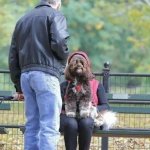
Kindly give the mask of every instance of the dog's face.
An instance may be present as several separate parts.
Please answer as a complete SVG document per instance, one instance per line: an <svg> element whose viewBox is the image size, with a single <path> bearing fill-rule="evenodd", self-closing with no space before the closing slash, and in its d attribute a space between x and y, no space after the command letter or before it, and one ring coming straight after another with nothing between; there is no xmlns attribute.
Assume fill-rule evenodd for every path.
<svg viewBox="0 0 150 150"><path fill-rule="evenodd" d="M91 69L88 61L81 55L74 55L69 62L69 63L65 70L65 78L68 80L74 81L76 79L80 82L86 82L94 77L91 71Z"/></svg>
<svg viewBox="0 0 150 150"><path fill-rule="evenodd" d="M83 57L79 55L75 55L71 60L69 66L69 70L72 75L76 77L79 76L85 76L85 75L87 71L87 63L85 59L84 57L83 59Z"/></svg>

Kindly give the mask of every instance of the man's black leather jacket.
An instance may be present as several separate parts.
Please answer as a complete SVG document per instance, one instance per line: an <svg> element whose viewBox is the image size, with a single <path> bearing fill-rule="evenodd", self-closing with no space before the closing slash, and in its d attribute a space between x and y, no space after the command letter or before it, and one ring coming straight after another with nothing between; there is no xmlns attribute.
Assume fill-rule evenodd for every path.
<svg viewBox="0 0 150 150"><path fill-rule="evenodd" d="M55 76L59 78L62 72L68 56L69 52L67 45L67 40L69 37L67 30L67 26L65 17L58 11L54 9L46 2L42 2L31 11L21 18L17 23L14 31L10 48L9 57L9 66L11 78L15 86L17 92L21 92L20 81L20 77L22 72L33 71L42 71L50 74Z"/></svg>

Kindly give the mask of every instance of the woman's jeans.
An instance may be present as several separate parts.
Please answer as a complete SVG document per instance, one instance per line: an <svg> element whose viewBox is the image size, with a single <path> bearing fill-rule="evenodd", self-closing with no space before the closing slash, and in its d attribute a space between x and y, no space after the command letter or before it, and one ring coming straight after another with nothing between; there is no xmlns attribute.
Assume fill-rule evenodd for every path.
<svg viewBox="0 0 150 150"><path fill-rule="evenodd" d="M24 139L24 150L55 150L60 135L59 131L60 117L60 113L62 105L62 101L60 91L60 85L58 79L55 77L40 71L30 71L28 72L22 73L21 78L21 84L22 90L24 94L25 100L25 109L26 121Z"/></svg>
<svg viewBox="0 0 150 150"><path fill-rule="evenodd" d="M60 118L61 118L60 125L60 131L64 132L64 137L66 150L76 150L77 148L77 136L78 138L79 150L89 150L90 148L90 144L93 131L94 126L94 122L92 118L77 119L75 118L65 116L67 115L62 114Z"/></svg>

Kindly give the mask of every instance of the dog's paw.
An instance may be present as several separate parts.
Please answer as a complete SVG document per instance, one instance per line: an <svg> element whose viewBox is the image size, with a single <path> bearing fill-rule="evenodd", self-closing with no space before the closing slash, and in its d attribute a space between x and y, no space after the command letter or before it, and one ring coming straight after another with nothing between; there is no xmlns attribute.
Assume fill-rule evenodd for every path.
<svg viewBox="0 0 150 150"><path fill-rule="evenodd" d="M90 117L94 119L98 116L97 107L93 106L91 106L90 111Z"/></svg>
<svg viewBox="0 0 150 150"><path fill-rule="evenodd" d="M81 110L80 112L80 116L81 118L85 118L90 116L90 111L88 110Z"/></svg>
<svg viewBox="0 0 150 150"><path fill-rule="evenodd" d="M103 125L104 124L103 120L99 119L101 120L95 119L94 121L94 125L97 127L99 127Z"/></svg>
<svg viewBox="0 0 150 150"><path fill-rule="evenodd" d="M66 116L71 117L76 117L76 113L74 112L66 112Z"/></svg>

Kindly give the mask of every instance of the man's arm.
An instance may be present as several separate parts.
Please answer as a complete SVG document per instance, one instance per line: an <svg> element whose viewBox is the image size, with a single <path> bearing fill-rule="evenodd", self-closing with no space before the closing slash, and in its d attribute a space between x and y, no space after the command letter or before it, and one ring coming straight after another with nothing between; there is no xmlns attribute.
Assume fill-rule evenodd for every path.
<svg viewBox="0 0 150 150"><path fill-rule="evenodd" d="M61 14L57 15L53 18L51 25L50 32L51 36L50 34L51 40L50 39L51 43L51 47L54 53L59 60L64 60L65 62L68 56L69 52L67 44L67 41L69 37L69 35L67 31L67 27L66 18Z"/></svg>
<svg viewBox="0 0 150 150"><path fill-rule="evenodd" d="M20 79L21 74L21 70L19 64L19 60L17 47L16 43L15 30L12 37L12 39L11 44L9 52L9 65L10 75L11 79L14 84L16 91L17 92L21 92Z"/></svg>

